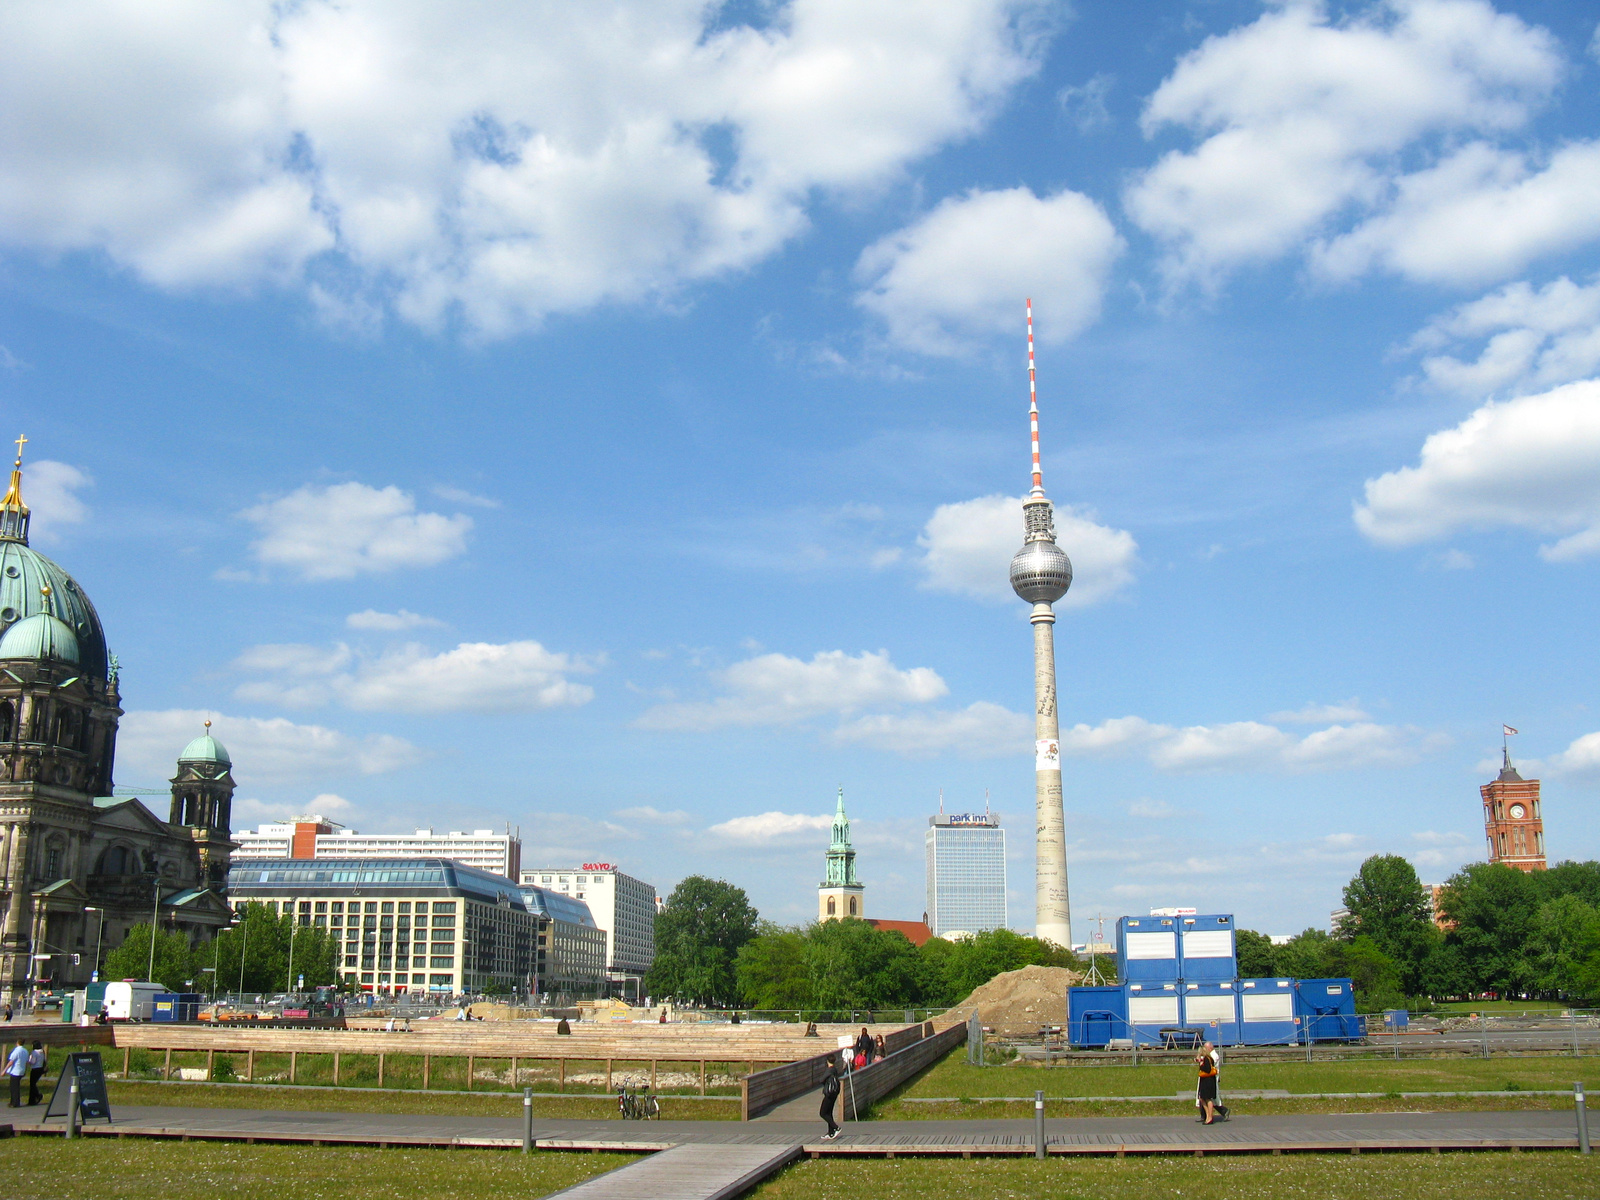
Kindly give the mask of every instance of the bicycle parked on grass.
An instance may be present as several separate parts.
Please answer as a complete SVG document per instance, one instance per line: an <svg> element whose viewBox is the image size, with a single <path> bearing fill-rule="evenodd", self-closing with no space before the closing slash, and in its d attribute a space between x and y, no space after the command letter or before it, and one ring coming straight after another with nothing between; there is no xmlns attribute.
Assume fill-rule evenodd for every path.
<svg viewBox="0 0 1600 1200"><path fill-rule="evenodd" d="M658 1120L660 1115L659 1101L648 1085L638 1089L630 1088L627 1082L618 1086L618 1099L620 1118L626 1120Z"/></svg>

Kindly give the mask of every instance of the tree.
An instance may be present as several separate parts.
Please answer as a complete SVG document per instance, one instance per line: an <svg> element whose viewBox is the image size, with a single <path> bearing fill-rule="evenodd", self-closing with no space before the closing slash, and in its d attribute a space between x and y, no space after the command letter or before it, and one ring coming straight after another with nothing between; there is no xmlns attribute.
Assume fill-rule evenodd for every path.
<svg viewBox="0 0 1600 1200"><path fill-rule="evenodd" d="M183 991L187 981L197 979L196 958L185 934L157 929L153 972L150 966L152 925L142 922L130 928L121 945L104 956L101 978L107 980L135 979L156 982L173 991Z"/></svg>
<svg viewBox="0 0 1600 1200"><path fill-rule="evenodd" d="M1350 942L1332 940L1327 949L1326 965L1328 976L1351 978L1358 1011L1372 1012L1405 1007L1405 996L1401 989L1401 972L1399 967L1368 935L1360 935Z"/></svg>
<svg viewBox="0 0 1600 1200"><path fill-rule="evenodd" d="M1527 949L1533 968L1533 986L1538 992L1555 997L1584 994L1579 981L1584 964L1600 945L1600 915L1593 906L1575 894L1568 893L1547 901L1539 907Z"/></svg>
<svg viewBox="0 0 1600 1200"><path fill-rule="evenodd" d="M1330 961L1333 939L1324 930L1308 928L1275 949L1275 965L1280 976L1294 978L1325 978L1334 976Z"/></svg>
<svg viewBox="0 0 1600 1200"><path fill-rule="evenodd" d="M217 989L225 993L241 989L246 993L273 994L290 989L303 974L308 988L339 982L340 951L337 940L326 930L316 926L291 926L292 917L275 913L264 904L252 902L245 905L240 923L219 933L214 942L205 943L195 951L201 966L217 965ZM289 949L293 929L293 976L291 980Z"/></svg>
<svg viewBox="0 0 1600 1200"><path fill-rule="evenodd" d="M1276 948L1268 936L1252 930L1238 928L1235 936L1239 978L1272 978L1278 974L1276 963Z"/></svg>
<svg viewBox="0 0 1600 1200"><path fill-rule="evenodd" d="M984 931L954 943L944 963L944 991L949 1003L957 1002L999 974L1030 965L1062 966L1076 969L1081 965L1072 953L1049 942L1002 928Z"/></svg>
<svg viewBox="0 0 1600 1200"><path fill-rule="evenodd" d="M909 1005L920 1001L920 957L911 942L900 932L879 930L861 919L847 919L819 923L811 927L806 938L805 969L812 988L812 1007L819 1011L836 1012L842 1010Z"/></svg>
<svg viewBox="0 0 1600 1200"><path fill-rule="evenodd" d="M1522 996L1532 989L1535 972L1526 950L1537 917L1536 886L1528 874L1504 864L1470 864L1448 880L1441 894L1440 907L1443 916L1454 925L1446 940L1459 949L1470 990L1493 992L1503 997Z"/></svg>
<svg viewBox="0 0 1600 1200"><path fill-rule="evenodd" d="M1400 985L1408 994L1421 994L1423 968L1432 947L1441 936L1431 917L1429 895L1409 861L1398 855L1369 856L1342 894L1348 915L1341 920L1336 934L1347 942L1365 936L1398 968Z"/></svg>
<svg viewBox="0 0 1600 1200"><path fill-rule="evenodd" d="M741 948L736 958L736 975L740 992L747 1004L756 1009L781 1010L812 1008L812 990L805 966L806 942L804 931L762 921L756 936Z"/></svg>
<svg viewBox="0 0 1600 1200"><path fill-rule="evenodd" d="M734 965L739 950L755 936L758 916L743 890L723 881L690 875L680 882L668 898L655 922L656 958L645 978L645 988L653 995L674 997L680 1000L710 1006L735 1002L740 993Z"/></svg>

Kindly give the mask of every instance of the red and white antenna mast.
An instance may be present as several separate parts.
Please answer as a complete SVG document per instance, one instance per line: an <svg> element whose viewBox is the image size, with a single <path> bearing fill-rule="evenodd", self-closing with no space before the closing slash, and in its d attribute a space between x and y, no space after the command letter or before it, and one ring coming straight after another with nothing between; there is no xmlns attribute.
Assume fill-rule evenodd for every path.
<svg viewBox="0 0 1600 1200"><path fill-rule="evenodd" d="M1036 372L1031 297L1026 301L1027 313L1027 338L1032 461L1032 496L1043 496L1039 441L1039 422L1036 386Z"/></svg>

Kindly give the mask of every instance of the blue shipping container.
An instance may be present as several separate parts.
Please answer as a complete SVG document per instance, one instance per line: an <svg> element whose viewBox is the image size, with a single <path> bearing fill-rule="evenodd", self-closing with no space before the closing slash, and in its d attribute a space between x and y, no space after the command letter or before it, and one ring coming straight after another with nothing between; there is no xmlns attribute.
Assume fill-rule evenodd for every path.
<svg viewBox="0 0 1600 1200"><path fill-rule="evenodd" d="M1116 931L1116 946L1118 977L1123 983L1142 982L1170 982L1180 978L1176 917L1136 917L1124 916L1118 920Z"/></svg>
<svg viewBox="0 0 1600 1200"><path fill-rule="evenodd" d="M197 1020L203 996L197 993L157 993L153 999L151 1020L161 1022L181 1022Z"/></svg>
<svg viewBox="0 0 1600 1200"><path fill-rule="evenodd" d="M1187 981L1231 981L1238 977L1233 916L1229 915L1182 916L1178 919L1179 941L1179 966L1178 977Z"/></svg>
<svg viewBox="0 0 1600 1200"><path fill-rule="evenodd" d="M1365 1021L1355 1013L1352 981L1347 978L1298 980L1293 989L1296 995L1296 1015L1302 1023L1302 1038L1311 1041L1339 1041L1352 1040L1365 1036Z"/></svg>
<svg viewBox="0 0 1600 1200"><path fill-rule="evenodd" d="M1114 1039L1125 1039L1129 1037L1126 1014L1126 991L1121 985L1074 987L1068 989L1068 1043L1075 1048L1103 1048Z"/></svg>
<svg viewBox="0 0 1600 1200"><path fill-rule="evenodd" d="M1285 978L1239 980L1241 1018L1241 1040L1243 1044L1254 1045L1297 1044L1300 1040L1300 1025L1296 1019L1294 980Z"/></svg>
<svg viewBox="0 0 1600 1200"><path fill-rule="evenodd" d="M1239 998L1235 981L1215 982L1186 981L1181 992L1183 1023L1185 1028L1199 1030L1202 1038L1219 1046L1239 1044L1241 1033L1239 1018Z"/></svg>

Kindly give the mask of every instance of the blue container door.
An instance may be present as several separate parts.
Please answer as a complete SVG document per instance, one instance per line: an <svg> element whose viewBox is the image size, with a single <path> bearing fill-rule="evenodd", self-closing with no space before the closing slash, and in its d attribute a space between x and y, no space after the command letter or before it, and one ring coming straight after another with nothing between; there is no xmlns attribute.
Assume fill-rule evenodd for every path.
<svg viewBox="0 0 1600 1200"><path fill-rule="evenodd" d="M1239 1042L1238 996L1229 988L1203 985L1198 989L1187 991L1184 998L1184 1024L1187 1028L1199 1030L1203 1039L1218 1045L1233 1045Z"/></svg>
<svg viewBox="0 0 1600 1200"><path fill-rule="evenodd" d="M1123 933L1118 965L1121 979L1125 982L1166 982L1179 978L1177 935L1171 928L1156 927L1149 930L1129 930Z"/></svg>
<svg viewBox="0 0 1600 1200"><path fill-rule="evenodd" d="M1240 982L1241 1043L1252 1045L1290 1045L1300 1042L1301 1027L1296 1020L1295 997L1288 980L1252 980Z"/></svg>
<svg viewBox="0 0 1600 1200"><path fill-rule="evenodd" d="M1129 989L1127 1001L1128 1021L1132 1036L1139 1045L1161 1045L1164 1041L1163 1029L1181 1028L1179 997L1176 990L1136 991Z"/></svg>
<svg viewBox="0 0 1600 1200"><path fill-rule="evenodd" d="M1182 919L1180 942L1181 977L1187 981L1231 981L1237 977L1237 961L1232 916L1198 916Z"/></svg>

